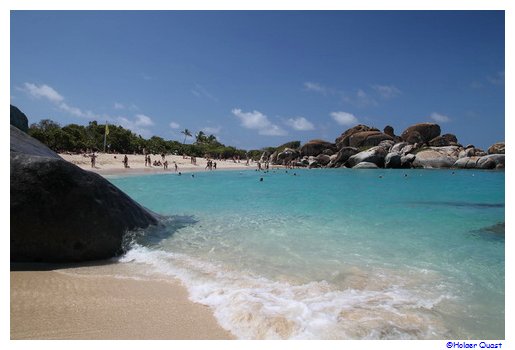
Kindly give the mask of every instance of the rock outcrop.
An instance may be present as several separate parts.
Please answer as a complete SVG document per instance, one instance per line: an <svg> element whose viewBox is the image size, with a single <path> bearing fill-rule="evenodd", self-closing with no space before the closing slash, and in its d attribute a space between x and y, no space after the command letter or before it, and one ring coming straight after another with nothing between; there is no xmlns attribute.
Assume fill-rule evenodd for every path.
<svg viewBox="0 0 515 350"><path fill-rule="evenodd" d="M438 136L429 141L429 145L435 147L441 147L457 145L458 141L456 136L452 134L443 134L445 135Z"/></svg>
<svg viewBox="0 0 515 350"><path fill-rule="evenodd" d="M346 165L349 167L355 167L358 163L366 162L373 163L379 167L383 167L385 158L387 151L383 147L377 146L369 149L365 151L360 152L350 157L349 158Z"/></svg>
<svg viewBox="0 0 515 350"><path fill-rule="evenodd" d="M478 157L486 155L487 153L480 149L473 146L464 149L459 152L459 158L470 157L474 157L474 156Z"/></svg>
<svg viewBox="0 0 515 350"><path fill-rule="evenodd" d="M465 157L459 159L453 164L453 168L470 169L504 169L505 165L505 155L499 154L493 154L491 155L487 155L480 157L479 156Z"/></svg>
<svg viewBox="0 0 515 350"><path fill-rule="evenodd" d="M487 151L489 155L490 154L505 154L505 143L503 142L498 142L489 147Z"/></svg>
<svg viewBox="0 0 515 350"><path fill-rule="evenodd" d="M357 164L352 168L355 169L378 169L378 167L375 163L369 162L361 162Z"/></svg>
<svg viewBox="0 0 515 350"><path fill-rule="evenodd" d="M290 164L291 161L296 159L300 156L300 152L298 150L289 148L285 148L283 151L278 153L274 162L274 164L286 165Z"/></svg>
<svg viewBox="0 0 515 350"><path fill-rule="evenodd" d="M28 119L24 113L20 111L16 106L10 105L10 124L14 126L24 132L28 132Z"/></svg>
<svg viewBox="0 0 515 350"><path fill-rule="evenodd" d="M75 262L110 258L122 252L122 244L124 237L128 231L158 223L156 216L142 207L100 175L86 171L64 160L41 143L11 125L10 180L10 253L12 262Z"/></svg>
<svg viewBox="0 0 515 350"><path fill-rule="evenodd" d="M412 166L416 168L451 168L458 159L459 147L455 146L448 146L446 147L431 147L422 150L417 153L413 162Z"/></svg>
<svg viewBox="0 0 515 350"><path fill-rule="evenodd" d="M389 140L393 141L392 137L386 134L382 133L378 131L363 131L352 134L349 138L348 142L350 147L369 147L378 146L381 142L385 140Z"/></svg>
<svg viewBox="0 0 515 350"><path fill-rule="evenodd" d="M303 145L300 150L301 156L317 156L322 153L327 149L334 151L336 151L336 146L332 143L326 141L320 140L311 140Z"/></svg>
<svg viewBox="0 0 515 350"><path fill-rule="evenodd" d="M359 132L374 131L378 132L380 131L376 128L369 127L365 125L359 124L347 130L343 133L337 138L336 137L335 143L338 150L342 148L343 147L349 147L350 145L349 141L351 136Z"/></svg>
<svg viewBox="0 0 515 350"><path fill-rule="evenodd" d="M419 143L427 143L431 140L439 136L440 136L441 130L439 125L432 123L419 123L409 127L401 134L401 138L405 141L412 144Z"/></svg>
<svg viewBox="0 0 515 350"><path fill-rule="evenodd" d="M340 167L344 166L344 165L350 157L358 153L359 153L358 149L353 147L342 147L335 155L331 156L330 162L327 167Z"/></svg>

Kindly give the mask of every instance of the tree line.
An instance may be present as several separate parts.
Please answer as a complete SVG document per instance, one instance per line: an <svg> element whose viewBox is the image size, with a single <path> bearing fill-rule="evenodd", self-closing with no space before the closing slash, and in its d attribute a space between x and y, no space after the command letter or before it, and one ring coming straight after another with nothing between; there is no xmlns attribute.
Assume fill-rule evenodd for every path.
<svg viewBox="0 0 515 350"><path fill-rule="evenodd" d="M268 147L258 150L245 150L221 144L214 135L208 135L201 131L194 135L187 129L180 132L185 136L183 142L172 140L166 140L155 135L147 139L121 126L108 124L109 131L106 140L106 151L111 153L138 154L148 153L155 154L168 154L185 155L197 157L220 158L226 159L236 157L243 159L247 157L257 160L265 150L272 153L277 149L283 149L290 146L297 146L292 148L300 147L300 141L295 141L276 147ZM53 150L60 153L64 152L81 153L104 150L104 136L106 132L106 124L98 124L97 121L92 121L87 125L69 124L62 127L56 122L49 119L43 119L39 123L35 123L30 126L28 131L29 135L39 140ZM187 137L194 137L195 141L191 144L185 144Z"/></svg>

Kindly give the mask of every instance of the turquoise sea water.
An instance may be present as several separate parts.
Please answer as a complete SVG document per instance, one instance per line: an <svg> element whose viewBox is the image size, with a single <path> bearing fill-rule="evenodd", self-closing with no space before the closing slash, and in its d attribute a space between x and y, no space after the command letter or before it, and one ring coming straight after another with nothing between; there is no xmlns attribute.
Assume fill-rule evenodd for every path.
<svg viewBox="0 0 515 350"><path fill-rule="evenodd" d="M148 208L166 217L160 226L140 233L131 244L131 248L120 261L158 278L177 277L187 286L192 300L211 306L219 323L241 339L270 339L495 339L504 338L504 231L488 228L504 221L504 172L431 170L359 170L345 169L283 170L261 173L250 171L217 171L178 175L174 174L124 177L111 177L110 181Z"/></svg>

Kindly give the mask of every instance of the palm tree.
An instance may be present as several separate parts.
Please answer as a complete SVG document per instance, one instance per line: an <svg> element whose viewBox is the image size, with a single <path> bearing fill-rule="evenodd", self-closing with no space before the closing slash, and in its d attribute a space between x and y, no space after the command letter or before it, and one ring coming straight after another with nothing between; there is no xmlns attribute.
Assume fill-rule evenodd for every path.
<svg viewBox="0 0 515 350"><path fill-rule="evenodd" d="M192 137L192 136L191 132L187 129L184 130L180 132L185 135L184 138L183 144L185 144L185 141L187 137Z"/></svg>
<svg viewBox="0 0 515 350"><path fill-rule="evenodd" d="M201 144L205 142L206 137L204 132L203 131L199 131L196 135L196 142L197 144Z"/></svg>

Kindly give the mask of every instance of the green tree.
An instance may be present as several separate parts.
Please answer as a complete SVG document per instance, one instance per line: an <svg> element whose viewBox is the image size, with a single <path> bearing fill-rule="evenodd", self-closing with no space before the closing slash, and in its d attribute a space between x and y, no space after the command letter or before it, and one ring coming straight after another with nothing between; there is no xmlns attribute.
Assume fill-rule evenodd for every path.
<svg viewBox="0 0 515 350"><path fill-rule="evenodd" d="M184 134L184 139L183 143L184 145L187 137L192 137L192 135L190 131L186 128L186 129L180 132L183 134Z"/></svg>

